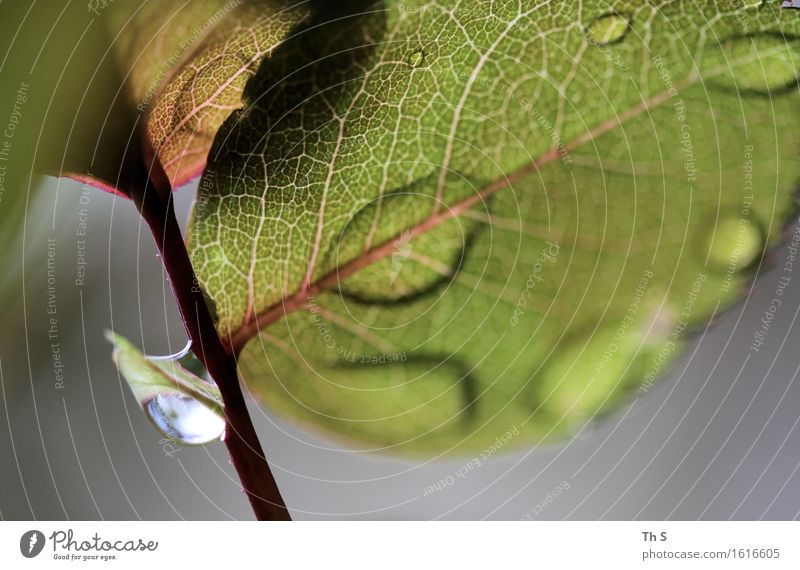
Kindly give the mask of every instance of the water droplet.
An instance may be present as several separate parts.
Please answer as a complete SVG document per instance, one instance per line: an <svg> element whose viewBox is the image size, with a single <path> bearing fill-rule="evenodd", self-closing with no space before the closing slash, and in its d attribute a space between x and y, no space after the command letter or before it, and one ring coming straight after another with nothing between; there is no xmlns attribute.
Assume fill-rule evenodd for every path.
<svg viewBox="0 0 800 570"><path fill-rule="evenodd" d="M422 66L425 60L425 52L421 49L417 49L419 50L412 51L407 58L407 61L410 66L414 68L417 68Z"/></svg>
<svg viewBox="0 0 800 570"><path fill-rule="evenodd" d="M210 384L215 385L213 380L203 364L191 350L192 342L190 339L186 346L178 352L170 355L162 356L154 356L146 355L147 359L153 361L171 361L175 362L182 367L204 381Z"/></svg>
<svg viewBox="0 0 800 570"><path fill-rule="evenodd" d="M145 355L145 358L152 361L178 361L183 358L188 354L192 354L191 353L192 340L189 340L184 348L176 353L168 355L162 356L157 356Z"/></svg>
<svg viewBox="0 0 800 570"><path fill-rule="evenodd" d="M734 214L720 219L709 238L708 251L709 262L720 269L727 269L732 268L738 271L751 265L763 249L763 236L759 226L748 219Z"/></svg>
<svg viewBox="0 0 800 570"><path fill-rule="evenodd" d="M652 357L663 345L656 340L651 345L651 339L644 340L643 336L648 327L644 308L640 307L641 315L634 324L621 324L601 328L586 338L577 338L556 351L537 381L537 395L547 413L556 418L568 434L583 429L589 434L597 421L623 404L650 368Z"/></svg>
<svg viewBox="0 0 800 570"><path fill-rule="evenodd" d="M167 437L186 445L198 445L222 438L225 430L225 421L195 399L179 393L158 394L146 403L145 412L157 429Z"/></svg>
<svg viewBox="0 0 800 570"><path fill-rule="evenodd" d="M716 49L709 50L703 58L702 67L705 75L711 83L730 89L735 89L741 92L769 95L773 91L796 85L798 73L794 62L798 56L797 44L790 39L774 35L761 35L732 38Z"/></svg>
<svg viewBox="0 0 800 570"><path fill-rule="evenodd" d="M617 13L610 13L601 16L590 26L587 32L588 38L594 43L598 45L608 45L620 41L630 28L630 20L626 17Z"/></svg>

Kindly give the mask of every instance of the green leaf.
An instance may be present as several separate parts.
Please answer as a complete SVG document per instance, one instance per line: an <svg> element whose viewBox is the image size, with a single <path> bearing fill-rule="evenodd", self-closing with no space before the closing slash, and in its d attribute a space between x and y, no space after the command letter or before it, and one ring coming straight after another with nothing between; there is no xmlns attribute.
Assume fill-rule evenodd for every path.
<svg viewBox="0 0 800 570"><path fill-rule="evenodd" d="M0 210L9 214L1 223L16 220L22 208L17 207L38 184L33 172L60 175L74 175L99 181L109 187L118 180L122 186L135 177L133 164L138 154L138 146L128 147L128 140L137 120L119 95L122 80L109 52L110 40L103 25L97 22L84 3L59 0L43 0L32 3L4 2L0 19L0 64L3 80L0 84L0 135L2 190L0 200Z"/></svg>
<svg viewBox="0 0 800 570"><path fill-rule="evenodd" d="M253 392L282 415L339 435L365 448L429 454L483 449L511 430L518 433L509 447L562 437L619 406L665 371L695 330L739 298L794 210L793 195L800 176L797 75L800 23L797 12L760 2L670 3L618 2L577 3L463 2L386 2L347 12L320 12L264 61L245 89L246 108L232 114L216 135L192 220L189 243L198 278L218 308L220 332L241 349L241 374Z"/></svg>
<svg viewBox="0 0 800 570"><path fill-rule="evenodd" d="M172 395L187 396L199 402L223 420L224 418L222 398L217 387L201 379L171 359L156 359L148 358L126 339L107 330L106 339L114 345L112 357L116 365L125 378L139 404L145 409L150 401L157 396Z"/></svg>

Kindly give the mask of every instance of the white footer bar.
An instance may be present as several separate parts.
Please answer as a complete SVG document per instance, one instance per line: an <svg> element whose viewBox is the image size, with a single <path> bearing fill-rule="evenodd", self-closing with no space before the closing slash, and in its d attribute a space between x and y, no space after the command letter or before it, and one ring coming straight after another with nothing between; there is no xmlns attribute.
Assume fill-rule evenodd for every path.
<svg viewBox="0 0 800 570"><path fill-rule="evenodd" d="M1 522L0 527L0 568L89 568L140 569L150 566L202 564L202 568L240 569L253 568L391 569L418 570L433 568L479 569L580 567L585 568L800 568L800 523L792 522L318 522L270 523L233 522Z"/></svg>

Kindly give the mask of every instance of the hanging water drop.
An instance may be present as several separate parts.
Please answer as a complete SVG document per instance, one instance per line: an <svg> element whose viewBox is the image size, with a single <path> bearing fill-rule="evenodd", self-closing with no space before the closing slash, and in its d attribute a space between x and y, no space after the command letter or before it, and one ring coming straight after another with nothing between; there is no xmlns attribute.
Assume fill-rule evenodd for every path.
<svg viewBox="0 0 800 570"><path fill-rule="evenodd" d="M411 67L416 68L420 67L423 65L425 58L425 53L422 49L418 49L411 52L406 60Z"/></svg>
<svg viewBox="0 0 800 570"><path fill-rule="evenodd" d="M147 402L144 408L147 415L156 428L167 437L186 445L198 445L221 439L225 431L225 421L200 402L188 396L177 393L158 394Z"/></svg>
<svg viewBox="0 0 800 570"><path fill-rule="evenodd" d="M615 13L610 13L599 17L589 28L587 32L588 38L597 45L608 45L620 41L630 28L630 20L625 16Z"/></svg>
<svg viewBox="0 0 800 570"><path fill-rule="evenodd" d="M114 344L113 359L148 418L158 431L174 442L187 445L199 445L223 437L226 424L223 409L224 405L219 390L191 352L191 342L176 354L159 357L145 356L131 342L109 331L106 336ZM191 369L200 366L198 375Z"/></svg>

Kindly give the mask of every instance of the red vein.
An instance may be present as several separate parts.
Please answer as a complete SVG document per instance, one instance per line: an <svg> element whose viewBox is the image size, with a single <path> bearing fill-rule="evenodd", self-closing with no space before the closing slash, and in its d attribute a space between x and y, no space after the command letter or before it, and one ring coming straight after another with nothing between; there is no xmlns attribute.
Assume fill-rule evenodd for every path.
<svg viewBox="0 0 800 570"><path fill-rule="evenodd" d="M456 217L492 196L500 190L510 186L555 160L564 154L574 150L621 125L628 120L641 114L667 101L671 96L671 91L663 91L587 131L560 150L554 149L547 152L506 176L498 179L476 193L458 203L448 210L436 213L412 228L405 230L410 239L423 234ZM262 330L286 315L307 305L310 299L331 288L362 269L391 254L395 250L394 242L398 236L394 236L347 263L335 269L317 281L286 297L259 314L253 319L247 321L230 337L232 353L238 355L248 341ZM697 76L692 74L677 86L675 92L680 91L696 80Z"/></svg>

